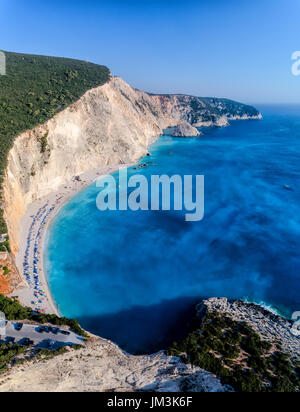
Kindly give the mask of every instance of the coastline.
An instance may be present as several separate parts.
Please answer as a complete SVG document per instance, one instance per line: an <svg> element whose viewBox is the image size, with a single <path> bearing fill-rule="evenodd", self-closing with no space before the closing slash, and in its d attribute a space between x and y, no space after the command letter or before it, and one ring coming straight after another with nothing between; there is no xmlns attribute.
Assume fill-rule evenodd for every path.
<svg viewBox="0 0 300 412"><path fill-rule="evenodd" d="M17 268L23 284L8 296L12 298L17 298L21 304L25 306L46 314L53 314L61 316L58 306L51 293L45 268L44 255L46 237L50 226L53 220L62 207L72 198L92 184L99 178L113 173L121 168L127 168L136 164L136 162L129 164L121 164L113 166L108 166L97 169L93 169L80 175L78 180L75 176L71 182L61 186L57 191L49 193L48 195L33 202L27 209L20 223L21 231L19 249L15 260ZM28 263L29 267L25 270L24 263L27 255L28 262L32 262L38 258L36 265ZM33 245L33 240L37 241L38 238L38 244ZM38 288L39 293L37 293L37 284ZM37 273L33 274L36 269ZM30 278L27 274L28 271Z"/></svg>
<svg viewBox="0 0 300 412"><path fill-rule="evenodd" d="M58 191L54 192L30 205L22 222L22 228L23 226L23 220L29 219L30 215L34 215L41 206L48 201L50 204L61 195L65 195L61 201L47 220L47 224L44 229L40 245L41 261L42 270L40 277L45 287L48 307L47 308L46 313L54 313L60 316L59 308L54 300L49 287L47 279L47 274L45 269L44 254L46 238L49 228L54 218L64 204L94 182L99 177L108 175L114 172L120 168L127 168L137 164L137 161L130 164L107 167L91 170L80 176L82 181L78 182L73 178L71 183L65 186L61 187ZM247 304L247 307L251 308L251 304L256 309L260 320L273 315L278 316L283 320L288 321L287 317L273 309L263 302L255 302L251 301L246 298L239 299L243 304ZM29 222L26 222L27 226L22 231L22 238L21 242L26 243L26 237L28 233ZM18 267L22 274L22 260L18 266ZM29 299L24 291L23 299ZM33 307L29 303L24 306L28 306ZM237 303L240 301L238 300L232 301ZM251 320L246 313L247 319ZM286 326L284 330L288 330ZM265 312L261 311L262 308ZM13 294L15 297L16 293Z"/></svg>
<svg viewBox="0 0 300 412"><path fill-rule="evenodd" d="M42 231L38 249L38 253L40 258L39 265L39 280L45 292L44 302L39 305L43 313L50 314L54 314L58 316L62 316L58 306L53 297L50 288L46 271L44 258L45 244L49 227L58 213L65 204L71 199L91 185L99 178L112 174L120 169L136 166L140 158L128 164L121 164L94 169L92 169L80 175L78 180L73 177L72 181L60 186L57 191L52 192L45 196L33 202L27 209L20 223L21 229L19 251L15 259L17 269L22 280L22 284L9 295L8 297L17 298L23 306L29 307L36 310L36 305L31 304L35 299L33 285L29 285L24 274L24 270L23 265L28 234L30 226L32 222L32 216L35 216L40 208L47 203L49 207L61 197L60 201L56 204L51 214L50 214ZM287 319L279 310L263 302L254 302L245 298L241 298L244 303L254 304L264 309L271 314Z"/></svg>
<svg viewBox="0 0 300 412"><path fill-rule="evenodd" d="M32 303L36 298L34 295L34 289L33 285L29 285L24 274L24 270L23 266L27 240L29 231L33 216L36 216L38 210L46 204L50 207L55 203L55 206L48 218L45 225L42 229L38 250L39 260L39 281L45 293L42 302L38 306L43 313L54 314L61 316L58 305L55 301L51 293L45 268L44 255L46 237L50 226L53 220L62 207L72 198L92 184L97 178L106 176L115 172L120 168L127 168L136 165L140 158L129 164L121 164L94 169L88 171L79 176L80 179L73 177L72 181L59 187L57 191L49 193L48 195L35 201L27 208L26 213L20 222L21 230L19 249L15 259L16 265L23 283L8 296L18 298L21 304L36 310L37 306ZM264 307L261 303L254 303L259 306ZM267 310L272 313L269 307ZM243 302L247 302L246 298ZM283 315L276 313L280 316Z"/></svg>

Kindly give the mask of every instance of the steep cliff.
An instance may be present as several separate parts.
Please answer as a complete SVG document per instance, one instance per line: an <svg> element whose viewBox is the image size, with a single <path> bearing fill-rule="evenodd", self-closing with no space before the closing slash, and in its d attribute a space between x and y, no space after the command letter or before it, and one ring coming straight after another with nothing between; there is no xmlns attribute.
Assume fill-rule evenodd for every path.
<svg viewBox="0 0 300 412"><path fill-rule="evenodd" d="M254 108L222 99L203 99L187 96L154 96L132 88L120 78L114 77L107 83L86 93L83 97L42 125L23 133L16 138L13 147L9 153L3 188L4 192L5 211L4 216L6 221L13 254L17 254L20 234L20 221L30 203L68 182L75 176L94 168L111 165L124 164L136 160L147 153L147 147L168 127L174 127L184 120L194 125L220 126L228 124L230 118L259 118L260 114Z"/></svg>

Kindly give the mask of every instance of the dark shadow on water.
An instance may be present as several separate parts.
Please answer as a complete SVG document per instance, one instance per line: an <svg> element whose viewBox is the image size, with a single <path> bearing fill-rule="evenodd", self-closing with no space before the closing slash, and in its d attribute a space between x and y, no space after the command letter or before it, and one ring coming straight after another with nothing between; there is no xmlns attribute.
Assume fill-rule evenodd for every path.
<svg viewBox="0 0 300 412"><path fill-rule="evenodd" d="M195 315L195 304L199 303L203 298L180 298L173 300L167 300L157 305L146 307L134 307L129 310L114 314L98 317L78 318L80 324L87 330L97 335L110 340L117 344L124 350L132 354L149 354L154 353L166 348L175 341L180 339L186 336L190 329Z"/></svg>

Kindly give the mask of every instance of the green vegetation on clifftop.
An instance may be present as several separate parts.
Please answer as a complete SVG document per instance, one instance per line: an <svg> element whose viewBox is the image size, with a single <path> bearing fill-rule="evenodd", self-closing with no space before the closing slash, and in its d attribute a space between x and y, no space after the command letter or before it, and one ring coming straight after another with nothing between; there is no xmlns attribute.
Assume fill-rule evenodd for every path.
<svg viewBox="0 0 300 412"><path fill-rule="evenodd" d="M280 347L275 347L268 342L263 340L250 326L243 322L238 322L221 314L208 314L203 324L198 320L198 327L179 343L175 342L167 352L168 356L181 356L184 362L197 366L214 374L219 377L224 385L228 385L236 391L241 392L300 392L300 365L291 361L290 357L280 351Z"/></svg>
<svg viewBox="0 0 300 412"><path fill-rule="evenodd" d="M13 144L14 138L23 132L45 122L62 110L79 99L86 91L104 84L110 80L110 70L105 67L82 61L60 58L10 53L6 53L6 76L0 76L0 185L2 184L4 171L7 163L7 155ZM0 234L6 233L7 229L0 209ZM45 150L47 142L46 137L41 141L41 153Z"/></svg>

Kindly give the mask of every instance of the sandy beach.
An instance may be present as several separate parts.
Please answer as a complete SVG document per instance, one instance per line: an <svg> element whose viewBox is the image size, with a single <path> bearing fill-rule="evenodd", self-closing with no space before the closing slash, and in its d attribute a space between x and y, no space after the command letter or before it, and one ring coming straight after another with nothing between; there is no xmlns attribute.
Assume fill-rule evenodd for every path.
<svg viewBox="0 0 300 412"><path fill-rule="evenodd" d="M45 197L39 199L30 205L20 223L21 227L21 233L19 251L16 257L16 265L24 283L9 296L19 299L20 303L27 307L31 307L36 311L43 313L60 315L59 309L50 292L45 271L43 257L46 233L52 220L63 205L74 196L100 178L113 173L120 168L128 168L134 164L110 166L91 170L77 177L74 176L73 180L69 183L60 187L57 191L51 193Z"/></svg>

